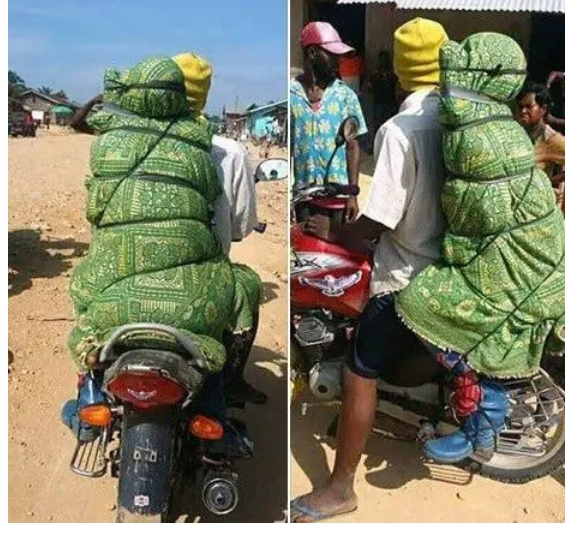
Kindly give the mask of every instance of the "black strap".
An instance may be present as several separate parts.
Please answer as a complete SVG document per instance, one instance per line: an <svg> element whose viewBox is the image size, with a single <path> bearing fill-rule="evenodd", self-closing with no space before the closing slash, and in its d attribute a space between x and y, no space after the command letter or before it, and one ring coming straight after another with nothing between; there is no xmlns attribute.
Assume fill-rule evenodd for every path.
<svg viewBox="0 0 586 536"><path fill-rule="evenodd" d="M128 172L127 174L120 179L113 190L108 199L104 205L104 208L99 215L98 218L100 222L107 208L113 197L124 180L131 176L134 171L141 165L157 146L166 135L179 118L173 118L165 129L158 137L155 142L139 160ZM95 227L100 228L100 223L97 223Z"/></svg>
<svg viewBox="0 0 586 536"><path fill-rule="evenodd" d="M174 91L185 94L185 87L182 83L170 81L153 81L151 82L126 84L122 82L110 82L110 89L124 92L133 89L158 89Z"/></svg>
<svg viewBox="0 0 586 536"><path fill-rule="evenodd" d="M467 123L461 124L457 126L452 127L448 125L444 125L445 129L451 132L455 132L460 131L473 126L477 126L488 123L494 121L506 121L517 122L511 115L495 115L479 119L473 120Z"/></svg>
<svg viewBox="0 0 586 536"><path fill-rule="evenodd" d="M159 174L138 174L134 175L130 175L129 179L135 179L144 181L149 182L156 182L170 185L179 186L184 186L194 190L199 193L197 189L193 184L186 180L181 178L172 176Z"/></svg>
<svg viewBox="0 0 586 536"><path fill-rule="evenodd" d="M203 143L180 136L176 134L170 134L166 132L164 137L171 139L182 142L194 147L208 152L210 151L210 147ZM138 133L153 134L157 135L161 132L156 129L147 127L143 127L128 125L122 125L124 126L114 127L107 132L119 130Z"/></svg>
<svg viewBox="0 0 586 536"><path fill-rule="evenodd" d="M546 215L528 222L503 229L496 233L492 233L484 235L475 235L483 239L486 238L490 238L486 244L466 263L456 265L459 267L467 267L473 262L502 235L507 234L515 230L525 227L550 216L555 210L555 208ZM514 209L513 214L515 216L519 208L522 204L527 194L535 176L535 168L532 168L529 180L517 205ZM459 235L455 233L450 233L452 236L470 238L465 235Z"/></svg>
<svg viewBox="0 0 586 536"><path fill-rule="evenodd" d="M466 351L462 353L463 356L467 356L482 344L486 340L498 331L522 306L541 286L560 266L565 259L565 251L553 266L551 271L542 279L541 283L532 289L511 312L501 311L507 314L503 321L488 334ZM462 275L472 291L473 292L482 299L485 299L470 282L462 271ZM546 214L547 215L522 225L515 227L515 229L529 225L552 215L555 211L555 209ZM503 233L499 233L494 239L489 242L486 247L490 245ZM548 318L543 321L555 320L557 319ZM470 263L466 263L465 267Z"/></svg>
<svg viewBox="0 0 586 536"><path fill-rule="evenodd" d="M479 92L458 86L452 85L447 85L441 88L441 96L444 98L456 98L482 104L503 105L508 105L509 101L505 99L499 99L494 97L490 97Z"/></svg>
<svg viewBox="0 0 586 536"><path fill-rule="evenodd" d="M133 179L151 182L157 182L171 185L188 187L200 195L202 195L194 185L184 179L172 176L157 174L137 174L125 177L130 180ZM100 225L99 229L110 228L138 223L155 223L168 222L168 219L154 220L135 222L122 222L124 223L114 222ZM212 220L215 216L215 211L208 207L208 221L194 220L206 225L209 229L213 226L207 222Z"/></svg>
<svg viewBox="0 0 586 536"><path fill-rule="evenodd" d="M533 171L533 166L522 172L516 174L510 175L504 175L500 176L490 179L480 179L475 176L467 175L463 174L459 174L448 172L447 177L447 181L454 180L463 180L467 182L470 182L482 184L497 184L501 182L506 182L510 180L515 180L519 178L523 178Z"/></svg>
<svg viewBox="0 0 586 536"><path fill-rule="evenodd" d="M494 239L489 242L485 247L483 247L480 253L484 251L487 247L493 243L495 239L503 235L520 229L529 226L546 219L552 215L556 211L554 209L544 215L543 215L528 222L508 227L503 229L495 234L491 233L482 235L475 235L473 236L481 239L493 237ZM470 238L465 235L459 235L455 233L449 233L453 236L458 237ZM463 265L457 265L460 266L467 266L480 254L476 254L474 258L467 263Z"/></svg>
<svg viewBox="0 0 586 536"><path fill-rule="evenodd" d="M192 221L203 224L205 226L209 229L213 228L213 225L203 220L193 218L179 217L172 220L168 218L161 218L145 220L136 220L121 222L114 222L103 224L96 228L98 232L102 230L139 224L149 224L168 223L171 221ZM210 221L215 215L214 210L210 209L208 211Z"/></svg>
<svg viewBox="0 0 586 536"><path fill-rule="evenodd" d="M450 85L446 85L441 88L441 96L444 98L454 98L461 99L483 104L503 104L503 102L499 100L470 89L458 86Z"/></svg>
<svg viewBox="0 0 586 536"><path fill-rule="evenodd" d="M441 69L444 71L454 71L458 72L462 71L467 72L482 72L487 74L492 77L509 74L515 74L526 75L528 74L527 70L513 69L503 69L502 64L498 64L495 68L484 68L462 67L450 67Z"/></svg>
<svg viewBox="0 0 586 536"><path fill-rule="evenodd" d="M517 312L528 299L532 297L545 281L555 273L565 259L565 251L561 257L553 267L551 271L542 279L541 283L532 289L514 309L515 310L509 312L501 323L495 327L492 331L469 349L462 354L466 356L475 350L486 340L493 335ZM556 321L556 319L548 318L542 321Z"/></svg>

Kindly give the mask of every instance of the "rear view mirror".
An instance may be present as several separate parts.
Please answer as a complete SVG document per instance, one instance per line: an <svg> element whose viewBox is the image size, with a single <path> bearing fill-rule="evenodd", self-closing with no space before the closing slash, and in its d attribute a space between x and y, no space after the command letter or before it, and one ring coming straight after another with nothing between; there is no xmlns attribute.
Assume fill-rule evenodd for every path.
<svg viewBox="0 0 586 536"><path fill-rule="evenodd" d="M341 124L336 137L336 146L340 147L345 143L353 140L357 137L359 124L357 116L349 116Z"/></svg>
<svg viewBox="0 0 586 536"><path fill-rule="evenodd" d="M255 182L281 180L286 179L289 175L289 164L288 160L282 158L266 159L258 165L255 172Z"/></svg>

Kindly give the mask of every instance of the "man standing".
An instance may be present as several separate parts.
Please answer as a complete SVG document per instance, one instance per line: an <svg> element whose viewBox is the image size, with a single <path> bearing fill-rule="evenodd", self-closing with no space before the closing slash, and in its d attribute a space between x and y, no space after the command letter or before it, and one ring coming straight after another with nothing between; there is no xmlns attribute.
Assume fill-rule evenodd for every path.
<svg viewBox="0 0 586 536"><path fill-rule="evenodd" d="M407 353L407 349L419 345L424 352L423 344L400 320L395 312L394 297L421 271L440 257L440 246L445 224L440 203L440 195L444 174L440 125L438 120L439 50L448 37L441 25L433 21L417 18L401 26L394 34L394 67L404 99L396 116L385 123L378 132L375 141L376 166L368 202L357 221L339 227L326 218L315 216L308 221L308 230L329 241L342 243L365 239L380 239L375 253L369 301L358 322L357 335L344 372L344 391L338 429L336 460L332 474L324 487L294 500L291 505L291 522L312 522L350 512L357 508L357 497L354 490L354 478L375 416L377 379L383 366Z"/></svg>
<svg viewBox="0 0 586 536"><path fill-rule="evenodd" d="M346 185L358 185L360 160L360 147L357 139L348 142L347 146L339 149L328 170L327 165L336 148L335 143L336 134L344 119L354 115L359 121L358 136L365 134L367 130L360 104L354 91L337 78L339 57L354 50L342 42L337 32L328 22L311 22L303 29L300 40L304 56L304 72L290 84L290 102L293 131L293 148L295 187L302 187L308 185L323 185L327 171L328 182ZM347 201L346 221L353 221L358 214L357 198L353 196Z"/></svg>
<svg viewBox="0 0 586 536"><path fill-rule="evenodd" d="M523 87L516 97L517 109L517 119L524 128L531 140L535 148L535 159L537 167L544 170L552 184L558 205L564 212L565 200L565 136L546 123L551 114L552 100L548 89L545 85L530 81L526 81Z"/></svg>

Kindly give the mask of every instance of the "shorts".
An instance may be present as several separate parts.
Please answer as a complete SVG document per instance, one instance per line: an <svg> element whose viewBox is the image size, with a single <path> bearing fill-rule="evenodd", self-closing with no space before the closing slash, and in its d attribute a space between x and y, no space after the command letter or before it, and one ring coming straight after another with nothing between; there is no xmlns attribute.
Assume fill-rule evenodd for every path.
<svg viewBox="0 0 586 536"><path fill-rule="evenodd" d="M352 372L365 379L378 379L384 369L411 355L415 352L425 354L427 350L420 340L401 320L395 310L394 302L396 293L386 293L377 295L371 298L359 317L353 345L347 360L347 366Z"/></svg>

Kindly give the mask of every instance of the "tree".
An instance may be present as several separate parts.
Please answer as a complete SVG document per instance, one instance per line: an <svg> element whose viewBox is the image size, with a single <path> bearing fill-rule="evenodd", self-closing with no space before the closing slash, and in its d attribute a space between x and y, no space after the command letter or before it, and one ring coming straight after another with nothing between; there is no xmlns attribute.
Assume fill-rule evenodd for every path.
<svg viewBox="0 0 586 536"><path fill-rule="evenodd" d="M45 86L42 86L37 88L38 91L43 94L49 96L53 93L53 89L49 87Z"/></svg>
<svg viewBox="0 0 586 536"><path fill-rule="evenodd" d="M67 95L63 89L60 89L59 91L52 94L52 96L58 99L64 100L68 100L68 96Z"/></svg>
<svg viewBox="0 0 586 536"><path fill-rule="evenodd" d="M16 97L26 90L26 85L23 79L14 71L8 70L8 89L9 97Z"/></svg>

